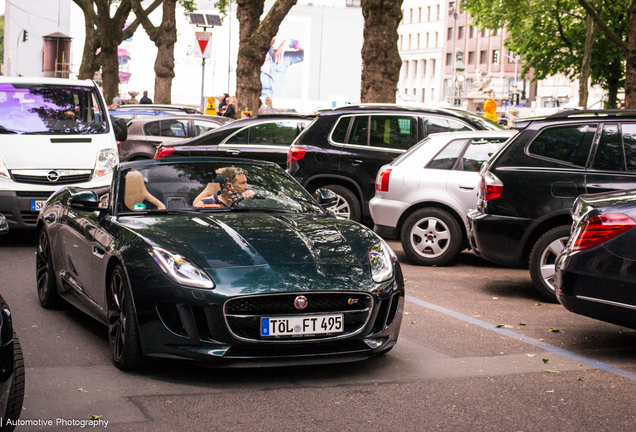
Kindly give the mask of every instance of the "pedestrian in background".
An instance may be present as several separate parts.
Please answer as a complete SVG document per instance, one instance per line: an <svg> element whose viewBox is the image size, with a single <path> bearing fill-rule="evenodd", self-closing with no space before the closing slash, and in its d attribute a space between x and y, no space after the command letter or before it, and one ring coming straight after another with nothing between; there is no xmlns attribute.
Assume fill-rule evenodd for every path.
<svg viewBox="0 0 636 432"><path fill-rule="evenodd" d="M224 113L227 107L229 99L229 94L225 93L221 96L216 97L220 101L218 105L217 114L218 115L222 116Z"/></svg>
<svg viewBox="0 0 636 432"><path fill-rule="evenodd" d="M265 104L260 107L259 110L259 114L271 114L275 113L275 111L273 107L273 103L271 98L269 96L265 98Z"/></svg>
<svg viewBox="0 0 636 432"><path fill-rule="evenodd" d="M143 93L143 97L140 100L140 104L152 104L152 100L148 97L148 91L144 91Z"/></svg>
<svg viewBox="0 0 636 432"><path fill-rule="evenodd" d="M117 93L115 97L113 99L112 104L115 105L122 105L122 100L120 96L120 93Z"/></svg>
<svg viewBox="0 0 636 432"><path fill-rule="evenodd" d="M233 119L236 119L236 101L235 97L229 97L228 100L228 104L223 116Z"/></svg>

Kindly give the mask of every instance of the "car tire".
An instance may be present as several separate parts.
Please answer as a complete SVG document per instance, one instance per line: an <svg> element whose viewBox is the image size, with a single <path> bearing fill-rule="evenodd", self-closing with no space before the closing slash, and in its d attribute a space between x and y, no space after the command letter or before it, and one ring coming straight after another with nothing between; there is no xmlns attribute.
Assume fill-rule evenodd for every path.
<svg viewBox="0 0 636 432"><path fill-rule="evenodd" d="M138 329L137 318L134 310L131 291L124 271L121 265L117 265L110 274L108 297L108 323L109 343L112 357L115 364L120 370L132 370L141 366L143 357Z"/></svg>
<svg viewBox="0 0 636 432"><path fill-rule="evenodd" d="M400 236L403 249L407 256L418 265L429 266L436 265L441 266L446 265L454 261L461 251L462 241L462 231L456 219L446 211L438 208L429 207L417 210L406 219L402 227Z"/></svg>
<svg viewBox="0 0 636 432"><path fill-rule="evenodd" d="M19 419L22 411L25 388L25 374L23 357L20 343L14 331L13 333L13 380L10 388L5 411L2 422L5 427L1 427L0 430L5 431L13 431L16 427L12 425L6 426L10 419L13 424Z"/></svg>
<svg viewBox="0 0 636 432"><path fill-rule="evenodd" d="M547 301L557 302L555 291L554 280L556 273L554 266L557 256L565 246L570 234L570 225L563 225L554 228L548 231L540 237L533 247L530 255L529 266L531 277L535 287Z"/></svg>
<svg viewBox="0 0 636 432"><path fill-rule="evenodd" d="M335 204L326 209L337 216L349 219L357 222L361 222L362 218L360 202L355 194L349 189L343 186L337 185L328 185L323 188L329 189L337 195L337 200Z"/></svg>
<svg viewBox="0 0 636 432"><path fill-rule="evenodd" d="M59 307L61 303L61 298L59 295L49 239L45 229L42 227L38 233L38 244L36 254L36 280L38 297L41 307L49 309Z"/></svg>

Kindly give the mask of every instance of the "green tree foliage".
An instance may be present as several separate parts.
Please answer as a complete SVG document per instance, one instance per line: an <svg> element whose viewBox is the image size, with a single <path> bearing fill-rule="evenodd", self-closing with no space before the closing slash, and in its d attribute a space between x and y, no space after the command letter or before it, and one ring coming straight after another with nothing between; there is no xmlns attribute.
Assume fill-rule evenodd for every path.
<svg viewBox="0 0 636 432"><path fill-rule="evenodd" d="M551 75L562 73L572 79L580 77L585 48L587 13L577 0L468 0L465 4L475 23L484 28L493 29L506 27L510 33L510 37L504 43L507 49L523 57L524 62L521 74L526 76L532 67L534 71L533 80L540 80ZM604 32L596 31L592 52L592 83L600 85L612 95L616 95L618 89L624 85L624 71L622 66L626 55L624 49L608 39ZM603 4L597 4L596 9L607 26L621 39L625 37L627 17L630 2L626 0L617 0L610 3L606 0Z"/></svg>

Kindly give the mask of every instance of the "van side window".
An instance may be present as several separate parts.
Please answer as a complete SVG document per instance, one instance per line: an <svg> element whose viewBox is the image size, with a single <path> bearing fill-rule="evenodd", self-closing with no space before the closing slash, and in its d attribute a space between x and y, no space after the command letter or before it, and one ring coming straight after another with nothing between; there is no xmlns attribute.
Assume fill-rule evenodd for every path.
<svg viewBox="0 0 636 432"><path fill-rule="evenodd" d="M596 125L581 125L579 126L561 126L548 128L541 132L537 138L532 142L527 151L532 155L541 156L574 165L583 167L586 165L591 145L596 127Z"/></svg>
<svg viewBox="0 0 636 432"><path fill-rule="evenodd" d="M602 170L621 171L625 171L624 157L618 129L618 125L605 125L597 148L592 167L594 169Z"/></svg>

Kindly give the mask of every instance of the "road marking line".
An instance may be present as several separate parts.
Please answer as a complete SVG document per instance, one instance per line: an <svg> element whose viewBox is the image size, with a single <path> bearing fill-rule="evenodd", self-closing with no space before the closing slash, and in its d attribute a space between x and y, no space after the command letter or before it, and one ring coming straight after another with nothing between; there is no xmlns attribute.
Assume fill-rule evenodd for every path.
<svg viewBox="0 0 636 432"><path fill-rule="evenodd" d="M507 337L524 342L530 345L547 350L562 356L588 365L634 381L636 381L636 374L615 367L580 355L522 335L503 328L498 328L494 325L427 302L408 295L406 295L406 300L427 308L461 320Z"/></svg>

